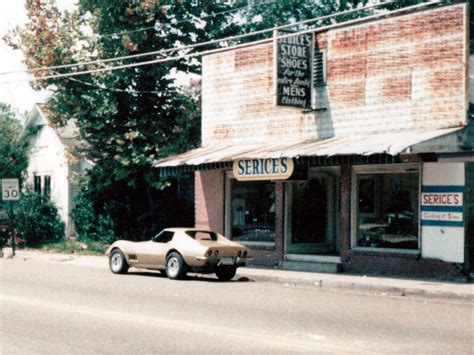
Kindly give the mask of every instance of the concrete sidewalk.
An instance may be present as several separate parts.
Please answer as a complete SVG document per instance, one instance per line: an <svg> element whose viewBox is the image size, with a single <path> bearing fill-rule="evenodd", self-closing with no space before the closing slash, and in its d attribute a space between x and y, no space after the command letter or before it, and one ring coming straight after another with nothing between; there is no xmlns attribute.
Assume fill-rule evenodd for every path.
<svg viewBox="0 0 474 355"><path fill-rule="evenodd" d="M263 282L270 282L283 283L290 286L301 286L312 287L326 291L349 292L364 294L372 294L418 298L426 298L474 303L474 284L463 282L451 282L432 280L419 280L384 277L357 276L344 274L333 274L306 272L290 271L274 269L252 268L245 267L238 269L236 279ZM17 250L15 259L32 260L41 260L47 262L62 263L72 265L108 269L108 260L106 256L88 256L72 254L46 253L27 250ZM11 249L4 248L5 259L11 256Z"/></svg>

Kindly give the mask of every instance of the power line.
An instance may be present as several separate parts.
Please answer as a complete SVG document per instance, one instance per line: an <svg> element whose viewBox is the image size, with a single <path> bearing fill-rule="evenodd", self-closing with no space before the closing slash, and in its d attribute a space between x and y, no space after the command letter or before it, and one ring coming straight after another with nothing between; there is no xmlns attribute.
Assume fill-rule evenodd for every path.
<svg viewBox="0 0 474 355"><path fill-rule="evenodd" d="M35 68L27 69L26 72L31 73L38 71L59 69L85 65L95 64L99 62L106 62L119 60L136 58L150 55L161 54L162 51L154 51L156 52L151 52L112 58L106 59L101 59L93 61L84 62L80 63L74 63L54 66ZM207 18L214 17L224 14L229 13L240 11L244 9L253 8L265 5L274 4L276 1L272 1L254 5L248 5L237 8L219 12L199 17L194 17L193 19L179 20L173 24L177 24L186 22L190 22L194 20L203 20ZM92 38L105 38L117 36L130 33L140 32L152 29L156 29L156 22L154 26L144 27L134 30L122 31L115 33L103 35L93 35ZM20 70L15 70L17 71L0 72L0 75L4 75L16 73L25 72L26 71ZM180 48L175 50L187 49L185 48Z"/></svg>
<svg viewBox="0 0 474 355"><path fill-rule="evenodd" d="M70 68L95 64L138 58L169 53L190 49L198 48L204 46L208 46L225 42L233 41L248 37L255 36L287 28L308 24L312 22L320 21L340 16L348 15L357 12L383 6L394 3L398 0L390 0L379 4L371 5L356 9L348 10L315 18L284 25L277 26L270 28L251 32L246 34L236 35L194 44L184 46L176 48L171 48L155 51L111 58L83 62L79 63L67 64L29 69L21 72L33 73L39 71L43 71ZM14 72L2 72L0 75L6 75Z"/></svg>
<svg viewBox="0 0 474 355"><path fill-rule="evenodd" d="M339 27L343 25L355 24L369 20L387 16L387 12L383 14L378 14L346 21L326 26L316 29L310 29L288 34L279 35L272 38L254 41L227 47L198 52L163 58L140 62L108 67L89 70L51 75L27 80L25 81L35 81L82 75L129 68L161 63L204 55L214 54L232 49L237 49L250 46L266 43L273 40L285 38L293 36L296 34L304 34L319 31L323 31ZM444 0L435 0L428 3L419 4L397 10L393 10L388 14L394 14L407 11L408 10L420 8L442 3ZM288 27L287 26L278 26L274 28L275 30L284 27ZM0 84L12 83L10 82L4 82ZM366 8L361 8L358 10L363 10ZM393 0L388 3L394 2Z"/></svg>

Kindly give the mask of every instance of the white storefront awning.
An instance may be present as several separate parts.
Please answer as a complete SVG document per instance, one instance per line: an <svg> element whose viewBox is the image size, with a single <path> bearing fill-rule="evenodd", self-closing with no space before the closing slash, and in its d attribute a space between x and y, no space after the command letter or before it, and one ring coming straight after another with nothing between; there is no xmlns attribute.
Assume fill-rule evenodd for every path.
<svg viewBox="0 0 474 355"><path fill-rule="evenodd" d="M386 154L394 156L404 153L424 153L437 152L444 147L452 147L457 142L455 133L465 127L431 130L369 134L353 136L337 137L313 140L307 140L277 144L225 145L198 148L178 155L165 158L155 162L153 166L159 168L165 167L196 166L203 164L228 162L240 159L282 158L280 157L295 158L317 156L358 155L367 156L377 154Z"/></svg>

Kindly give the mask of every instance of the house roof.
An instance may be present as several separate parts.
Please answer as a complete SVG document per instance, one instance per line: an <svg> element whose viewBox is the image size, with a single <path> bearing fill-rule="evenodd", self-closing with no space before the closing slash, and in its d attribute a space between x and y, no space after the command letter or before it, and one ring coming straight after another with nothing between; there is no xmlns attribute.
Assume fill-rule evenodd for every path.
<svg viewBox="0 0 474 355"><path fill-rule="evenodd" d="M33 110L30 114L25 123L25 127L33 125L48 125L55 132L59 139L66 149L72 153L77 149L75 148L83 147L86 145L85 141L81 139L79 129L76 124L76 120L68 120L64 126L59 126L52 124L49 118L50 114L51 114L47 108L44 104L36 104Z"/></svg>

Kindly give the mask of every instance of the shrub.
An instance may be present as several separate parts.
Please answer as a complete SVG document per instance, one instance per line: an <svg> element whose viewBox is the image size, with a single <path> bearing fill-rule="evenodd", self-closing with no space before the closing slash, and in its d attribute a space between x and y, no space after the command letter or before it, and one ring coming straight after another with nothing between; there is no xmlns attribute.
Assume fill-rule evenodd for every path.
<svg viewBox="0 0 474 355"><path fill-rule="evenodd" d="M56 206L46 198L35 193L23 194L16 209L15 218L15 225L18 236L25 240L26 246L37 246L41 244L58 241L65 237L65 224L60 220Z"/></svg>
<svg viewBox="0 0 474 355"><path fill-rule="evenodd" d="M107 244L111 243L117 239L114 232L114 224L112 219L108 213L96 213L94 209L93 203L85 190L81 190L75 199L75 205L71 212L71 216L74 223L77 239L85 243L98 242Z"/></svg>

